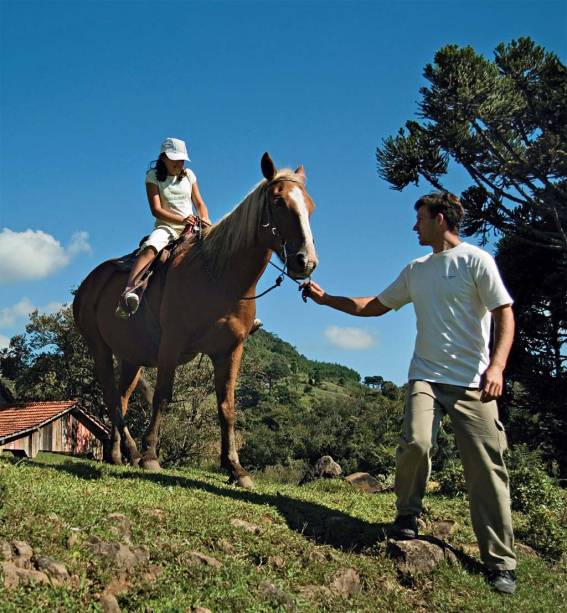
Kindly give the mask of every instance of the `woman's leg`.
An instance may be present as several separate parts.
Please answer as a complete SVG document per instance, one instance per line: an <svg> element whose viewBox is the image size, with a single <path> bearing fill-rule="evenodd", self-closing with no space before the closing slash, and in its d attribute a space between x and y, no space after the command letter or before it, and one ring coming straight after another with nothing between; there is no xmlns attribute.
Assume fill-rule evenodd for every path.
<svg viewBox="0 0 567 613"><path fill-rule="evenodd" d="M125 294L132 290L135 286L136 280L140 273L155 259L157 252L153 246L148 246L141 251L134 264L131 271L126 285Z"/></svg>
<svg viewBox="0 0 567 613"><path fill-rule="evenodd" d="M135 290L136 283L140 275L145 268L150 265L157 255L156 249L152 246L146 246L138 255L130 273L127 283L115 312L116 316L123 319L127 319L136 312L139 306L140 298Z"/></svg>

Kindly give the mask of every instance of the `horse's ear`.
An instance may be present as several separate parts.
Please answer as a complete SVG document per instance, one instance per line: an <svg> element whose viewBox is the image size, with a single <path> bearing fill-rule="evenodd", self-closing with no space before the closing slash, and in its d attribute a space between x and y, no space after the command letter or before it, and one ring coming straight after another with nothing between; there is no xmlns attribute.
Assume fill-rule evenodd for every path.
<svg viewBox="0 0 567 613"><path fill-rule="evenodd" d="M296 174L304 178L305 178L305 171L303 165L301 165L293 172Z"/></svg>
<svg viewBox="0 0 567 613"><path fill-rule="evenodd" d="M262 157L261 162L261 167L263 175L269 182L276 176L277 170L271 158L267 152L265 152Z"/></svg>

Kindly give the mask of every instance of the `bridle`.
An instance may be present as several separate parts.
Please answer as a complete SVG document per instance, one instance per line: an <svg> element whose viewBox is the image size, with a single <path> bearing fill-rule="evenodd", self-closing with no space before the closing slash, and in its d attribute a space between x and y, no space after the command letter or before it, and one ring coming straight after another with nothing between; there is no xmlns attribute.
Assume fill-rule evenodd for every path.
<svg viewBox="0 0 567 613"><path fill-rule="evenodd" d="M270 207L273 203L269 195L269 188L276 183L286 182L292 182L301 185L305 184L295 179L287 177L278 177L268 182L265 186L265 200L264 209L267 219L266 223L260 223L260 227L268 229L274 237L278 238L281 244L281 252L279 255L283 262L283 269L270 261L268 263L280 271L281 274L277 277L273 285L262 293L251 297L241 297L241 300L253 300L263 296L282 284L286 276L299 285L300 283L287 272L288 264L288 254L286 242L276 222Z"/></svg>

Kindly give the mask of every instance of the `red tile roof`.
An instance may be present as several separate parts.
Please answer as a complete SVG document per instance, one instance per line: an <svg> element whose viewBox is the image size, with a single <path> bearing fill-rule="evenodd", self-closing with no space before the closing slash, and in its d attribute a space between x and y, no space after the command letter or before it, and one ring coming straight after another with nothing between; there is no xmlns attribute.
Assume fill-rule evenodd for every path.
<svg viewBox="0 0 567 613"><path fill-rule="evenodd" d="M22 403L5 406L0 408L0 439L20 432L39 428L41 425L54 419L58 416L67 412L75 405L77 401L53 401L49 402L42 402Z"/></svg>

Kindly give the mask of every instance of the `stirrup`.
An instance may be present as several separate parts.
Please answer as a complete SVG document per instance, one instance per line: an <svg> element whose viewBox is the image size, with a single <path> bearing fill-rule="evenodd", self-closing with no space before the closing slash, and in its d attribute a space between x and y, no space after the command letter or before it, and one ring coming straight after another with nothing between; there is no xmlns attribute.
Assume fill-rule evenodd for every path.
<svg viewBox="0 0 567 613"><path fill-rule="evenodd" d="M123 294L115 311L115 316L116 316L122 319L127 319L134 314L137 310L139 306L140 301L139 297L136 293L132 291L128 291Z"/></svg>

